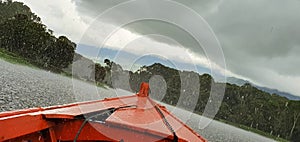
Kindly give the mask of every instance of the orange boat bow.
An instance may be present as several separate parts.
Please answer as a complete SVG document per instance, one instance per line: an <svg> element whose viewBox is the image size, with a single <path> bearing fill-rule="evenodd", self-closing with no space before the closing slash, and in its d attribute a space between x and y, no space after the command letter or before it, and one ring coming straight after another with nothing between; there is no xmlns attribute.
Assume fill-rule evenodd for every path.
<svg viewBox="0 0 300 142"><path fill-rule="evenodd" d="M88 141L139 142L143 141L148 142L156 141L175 142L173 141L184 142L188 141L197 142L203 142L207 141L166 110L166 108L156 103L148 97L149 85L143 82L139 93L135 95L116 98L105 99L100 101L94 101L77 103L66 105L57 106L42 108L27 109L16 111L0 113L0 141L42 142L73 141Z"/></svg>

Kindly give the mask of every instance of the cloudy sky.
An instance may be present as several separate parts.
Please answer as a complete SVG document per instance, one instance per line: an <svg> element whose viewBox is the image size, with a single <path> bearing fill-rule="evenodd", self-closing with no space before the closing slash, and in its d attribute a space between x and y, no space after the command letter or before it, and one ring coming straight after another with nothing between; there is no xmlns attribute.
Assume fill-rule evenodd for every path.
<svg viewBox="0 0 300 142"><path fill-rule="evenodd" d="M288 92L300 96L300 23L300 0L212 0L184 0L168 1L164 3L154 0L149 1L141 0L139 2L122 0L50 0L36 1L21 0L32 9L32 11L41 17L44 24L54 31L56 35L65 35L77 43L83 45L87 45L99 48L107 48L111 50L126 52L136 55L155 55L176 62L191 64L191 63L225 73L229 76L234 76L249 80L258 84ZM226 66L220 64L218 60L223 59L223 56L209 58L207 54L211 47L204 47L191 32L180 25L185 24L195 31L201 31L204 38L209 35L209 30L213 31L221 46L221 50L224 56ZM159 18L164 16L176 19L174 23L169 23ZM119 61L125 64L124 59L119 59ZM151 19L140 19L145 18L154 17ZM212 29L207 29L206 24ZM205 18L201 23L201 17ZM130 61L125 61L132 63L134 59Z"/></svg>

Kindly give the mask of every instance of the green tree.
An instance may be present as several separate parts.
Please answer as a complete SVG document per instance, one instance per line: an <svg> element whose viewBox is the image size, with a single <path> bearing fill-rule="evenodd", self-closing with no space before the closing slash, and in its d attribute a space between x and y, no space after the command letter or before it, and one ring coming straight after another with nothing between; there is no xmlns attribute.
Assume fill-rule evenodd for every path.
<svg viewBox="0 0 300 142"><path fill-rule="evenodd" d="M47 55L47 59L48 57L50 61L49 65L53 66L59 70L65 68L70 64L72 63L75 52L76 46L76 44L71 41L66 37L65 36L61 36L53 43L53 46L47 50L48 54Z"/></svg>

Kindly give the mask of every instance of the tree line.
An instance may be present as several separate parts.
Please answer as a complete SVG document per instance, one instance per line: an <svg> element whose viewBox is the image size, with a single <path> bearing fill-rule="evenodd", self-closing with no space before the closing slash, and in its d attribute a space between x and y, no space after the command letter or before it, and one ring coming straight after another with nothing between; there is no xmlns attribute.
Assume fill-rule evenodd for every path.
<svg viewBox="0 0 300 142"><path fill-rule="evenodd" d="M63 68L65 68L72 63L76 47L76 44L74 43L65 36L54 37L52 30L48 29L44 24L42 24L41 20L38 16L31 12L30 8L20 2L13 2L9 0L8 1L0 2L0 47L21 57L33 64L39 67L57 72L61 72Z"/></svg>

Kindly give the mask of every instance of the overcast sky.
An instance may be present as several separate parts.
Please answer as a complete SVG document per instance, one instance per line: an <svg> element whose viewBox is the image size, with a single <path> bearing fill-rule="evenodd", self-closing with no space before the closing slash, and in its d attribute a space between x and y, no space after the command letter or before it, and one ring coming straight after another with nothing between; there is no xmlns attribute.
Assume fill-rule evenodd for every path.
<svg viewBox="0 0 300 142"><path fill-rule="evenodd" d="M220 43L223 51L226 63L226 71L227 75L240 77L264 86L274 88L300 96L300 15L300 0L208 0L204 1L188 0L177 0L179 7L189 8L193 10L203 17L212 29ZM27 5L38 15L42 18L43 23L53 30L58 35L65 35L77 43L85 44L95 46L99 46L98 42L108 37L104 34L107 29L118 29L106 42L107 47L118 50L125 50L132 53L139 54L145 54L148 52L159 55L171 60L179 60L184 62L188 62L192 61L198 65L215 68L220 70L225 69L222 65L214 64L217 62L207 59L204 51L195 40L192 35L175 25L153 20L146 20L129 24L119 29L118 24L124 21L136 18L144 14L160 16L161 12L177 18L179 22L186 21L193 21L193 15L179 10L174 10L174 6L166 9L159 9L159 7L152 3L144 1L131 10L127 10L120 8L113 8L114 14L107 16L103 16L105 11L125 1L125 0L38 0L33 1L21 0ZM197 29L197 23L194 24L192 28ZM147 34L156 34L153 36L142 36Z"/></svg>

